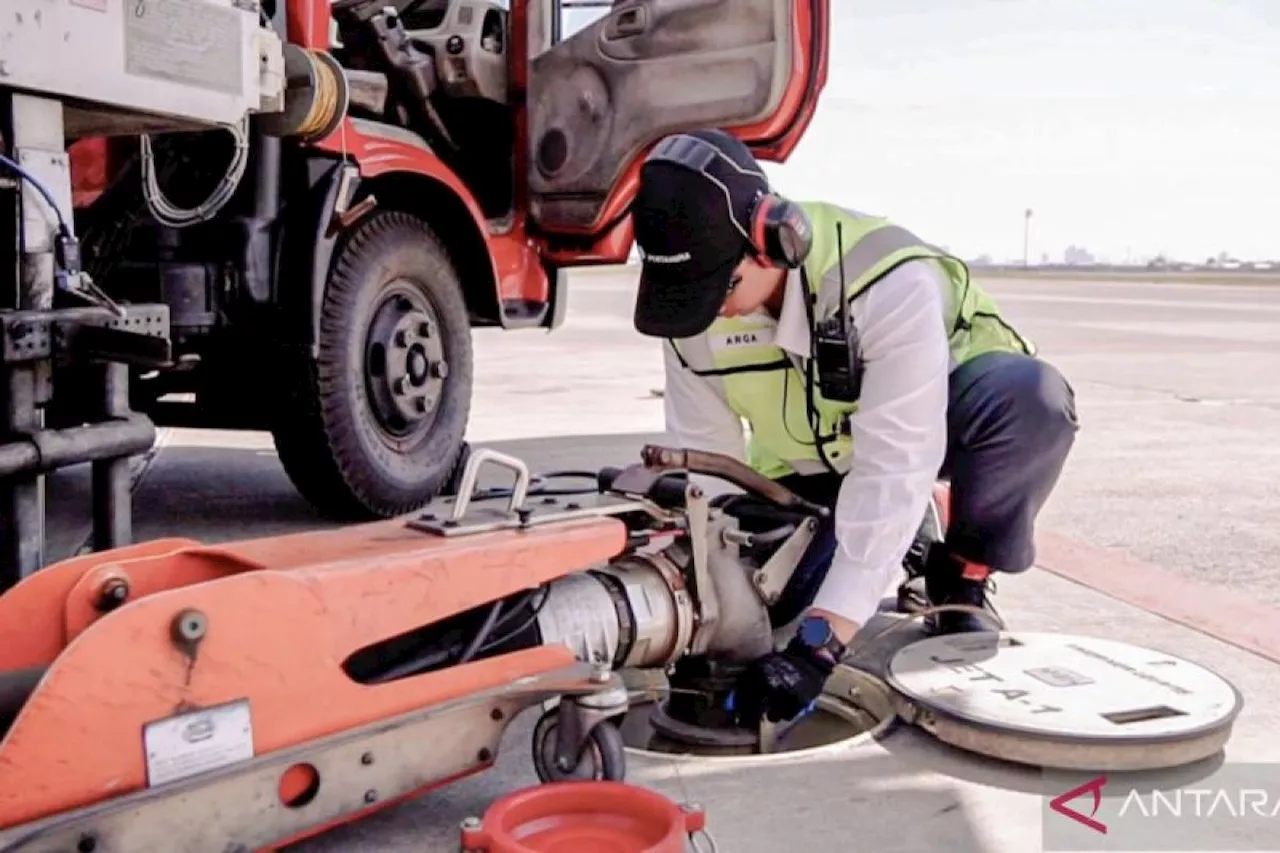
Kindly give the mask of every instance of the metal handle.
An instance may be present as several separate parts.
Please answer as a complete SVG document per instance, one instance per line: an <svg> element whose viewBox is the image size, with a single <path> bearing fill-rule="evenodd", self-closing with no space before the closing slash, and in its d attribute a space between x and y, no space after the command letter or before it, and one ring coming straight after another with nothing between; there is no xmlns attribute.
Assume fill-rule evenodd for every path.
<svg viewBox="0 0 1280 853"><path fill-rule="evenodd" d="M474 452L469 456L459 483L452 517L452 521L461 521L473 496L480 468L486 461L515 472L516 478L508 503L507 510L510 513L522 506L527 496L531 478L528 466L520 459L488 448L484 448Z"/></svg>
<svg viewBox="0 0 1280 853"><path fill-rule="evenodd" d="M718 477L744 490L784 508L793 508L825 518L831 514L831 509L802 498L776 481L768 479L745 464L727 455L651 444L643 447L641 453L642 462L646 468L659 472L681 471Z"/></svg>
<svg viewBox="0 0 1280 853"><path fill-rule="evenodd" d="M649 11L641 6L621 10L607 23L605 34L605 38L611 41L634 37L648 31L650 24Z"/></svg>
<svg viewBox="0 0 1280 853"><path fill-rule="evenodd" d="M704 828L688 835L689 843L693 853L718 853L718 849L716 843L710 833ZM706 845L705 848L701 840L705 839Z"/></svg>

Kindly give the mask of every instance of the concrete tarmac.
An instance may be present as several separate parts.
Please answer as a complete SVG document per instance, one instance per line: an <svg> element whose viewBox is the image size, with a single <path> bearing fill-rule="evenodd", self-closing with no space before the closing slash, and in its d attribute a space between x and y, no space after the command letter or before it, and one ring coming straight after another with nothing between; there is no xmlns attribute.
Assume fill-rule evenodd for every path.
<svg viewBox="0 0 1280 853"><path fill-rule="evenodd" d="M1280 603L1280 576L1273 569L1280 538L1272 513L1280 494L1280 445L1273 440L1280 425L1280 287L1220 285L1018 281L1004 279L988 283L1004 311L1064 371L1077 390L1082 429L1062 481L1041 519L1044 527L1270 603ZM475 443L574 436L579 446L591 447L590 437L662 431L661 364L659 348L628 327L635 273L601 270L575 275L566 326L554 332L479 330L476 336L477 386L469 435ZM297 496L276 463L269 435L165 428L157 464L151 463L139 493L138 536L156 535L195 524L199 535L240 537L322 523ZM68 553L87 536L87 477L81 470L50 478L54 555ZM199 494L200 520L193 521L194 494Z"/></svg>
<svg viewBox="0 0 1280 853"><path fill-rule="evenodd" d="M1274 572L1280 529L1274 522L1280 450L1272 441L1280 419L1280 288L1257 286L1001 280L988 285L1007 315L1070 378L1078 394L1083 429L1061 484L1041 520L1051 559L1094 563L1095 575L1108 575L1115 554L1138 563L1126 595L1097 593L1069 566L1001 580L998 605L1014 627L1093 634L1153 646L1212 666L1239 686L1247 701L1227 757L1277 759L1274 687L1280 641L1275 627L1250 647L1226 627L1211 637L1170 622L1224 621L1222 605L1211 614L1191 591L1176 595L1181 614L1154 615L1145 588L1168 597L1191 581L1232 595L1229 613L1265 622L1280 599L1280 574ZM817 763L782 763L747 775L708 766L673 770L669 762L638 762L634 779L707 805L721 852L845 849L916 850L945 846L976 851L1043 849L1035 773L961 754L907 729L881 741ZM601 270L575 275L567 325L554 333L481 331L476 336L478 384L469 437L527 457L534 469L625 464L662 429L661 362L657 344L638 337L629 328L635 272ZM215 541L327 526L296 494L278 466L268 435L165 428L154 456L139 465L135 527L137 539L177 534ZM534 781L528 758L528 718L514 723L496 770L299 847L310 851L454 851L457 822L508 789ZM72 554L88 535L87 472L69 470L49 479L53 555ZM1277 843L1223 849L1280 849Z"/></svg>

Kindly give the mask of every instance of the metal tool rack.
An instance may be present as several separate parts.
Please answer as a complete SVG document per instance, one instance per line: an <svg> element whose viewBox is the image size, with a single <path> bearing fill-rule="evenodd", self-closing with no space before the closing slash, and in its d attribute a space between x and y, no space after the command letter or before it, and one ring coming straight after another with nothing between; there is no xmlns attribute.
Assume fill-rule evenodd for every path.
<svg viewBox="0 0 1280 853"><path fill-rule="evenodd" d="M0 152L22 171L0 164L0 265L0 592L46 565L46 473L85 462L92 465L93 547L101 550L130 543L132 536L129 459L152 448L156 434L152 422L129 407L129 367L157 366L170 359L167 305L118 305L97 295L87 277L80 276L72 221L69 165L63 126L63 105L56 100L0 90ZM89 421L62 429L45 428L45 409L55 396L54 366L89 365L96 376L93 385L74 385L75 392L95 395ZM50 237L49 217L62 220L62 238Z"/></svg>

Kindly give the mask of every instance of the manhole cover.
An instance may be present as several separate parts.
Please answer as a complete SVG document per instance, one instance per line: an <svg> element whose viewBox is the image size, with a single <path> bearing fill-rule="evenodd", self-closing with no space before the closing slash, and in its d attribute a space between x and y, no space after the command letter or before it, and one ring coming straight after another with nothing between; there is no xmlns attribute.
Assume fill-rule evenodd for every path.
<svg viewBox="0 0 1280 853"><path fill-rule="evenodd" d="M1119 642L1070 635L1004 632L935 637L915 642L899 651L890 662L886 681L916 707L904 709L903 716L952 745L1000 758L1047 767L1099 770L1152 769L1190 763L1216 753L1225 743L1243 702L1237 689L1207 668L1167 654Z"/></svg>

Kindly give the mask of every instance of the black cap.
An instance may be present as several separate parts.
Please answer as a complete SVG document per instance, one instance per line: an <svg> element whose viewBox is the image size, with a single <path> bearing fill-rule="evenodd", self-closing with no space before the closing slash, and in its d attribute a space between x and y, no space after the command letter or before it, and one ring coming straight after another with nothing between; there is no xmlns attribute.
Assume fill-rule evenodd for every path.
<svg viewBox="0 0 1280 853"><path fill-rule="evenodd" d="M729 291L732 273L749 249L750 212L757 197L769 191L768 180L744 142L721 130L704 130L675 135L674 144L689 161L688 165L655 157L673 137L660 141L642 167L638 192L633 205L634 228L642 262L634 319L635 329L646 336L681 339L702 333L713 323ZM709 143L721 156L712 154L683 136ZM700 165L710 175L700 173L694 164Z"/></svg>

